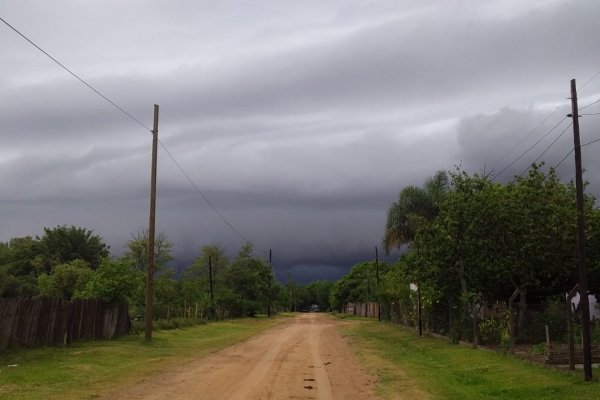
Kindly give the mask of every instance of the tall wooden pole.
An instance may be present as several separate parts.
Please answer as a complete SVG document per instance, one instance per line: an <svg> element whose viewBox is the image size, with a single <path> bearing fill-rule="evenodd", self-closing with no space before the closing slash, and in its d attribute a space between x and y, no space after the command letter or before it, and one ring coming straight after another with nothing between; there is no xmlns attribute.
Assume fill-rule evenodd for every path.
<svg viewBox="0 0 600 400"><path fill-rule="evenodd" d="M158 134L158 126L159 106L154 104L154 118L152 134L153 138L152 145L151 181L149 224L148 241L148 250L147 257L148 261L147 268L146 307L145 312L145 341L151 341L152 337L153 308L154 276L155 250L154 252L155 242L155 219L156 197L157 154Z"/></svg>
<svg viewBox="0 0 600 400"><path fill-rule="evenodd" d="M588 381L592 379L592 363L591 342L590 319L588 292L588 281L586 265L585 244L584 198L583 193L582 162L578 116L576 80L572 78L571 83L571 92L572 112L571 116L573 120L574 142L576 177L576 195L577 211L578 233L578 247L579 287L580 298L579 302L582 329L584 380Z"/></svg>
<svg viewBox="0 0 600 400"><path fill-rule="evenodd" d="M422 336L423 333L422 314L421 294L420 283L417 283L417 308L418 328L418 336Z"/></svg>
<svg viewBox="0 0 600 400"><path fill-rule="evenodd" d="M379 291L380 280L379 271L378 249L375 245L375 257L376 275L377 291ZM378 307L378 321L381 321L381 304L379 300L379 293L377 293L377 297L378 301L377 303Z"/></svg>
<svg viewBox="0 0 600 400"><path fill-rule="evenodd" d="M270 248L269 253L269 264L270 272L268 278L268 308L267 313L268 311L268 316L270 319L271 313L271 290L272 270L272 251Z"/></svg>
<svg viewBox="0 0 600 400"><path fill-rule="evenodd" d="M209 273L209 278L210 300L210 314L211 312L210 318L214 318L216 321L216 316L214 304L214 287L213 282L212 263L212 259L210 255L209 255L208 259Z"/></svg>

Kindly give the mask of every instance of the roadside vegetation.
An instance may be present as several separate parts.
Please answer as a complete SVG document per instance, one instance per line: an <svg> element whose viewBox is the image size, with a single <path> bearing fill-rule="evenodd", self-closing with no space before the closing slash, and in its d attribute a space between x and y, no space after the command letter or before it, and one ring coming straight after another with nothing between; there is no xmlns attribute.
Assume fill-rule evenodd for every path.
<svg viewBox="0 0 600 400"><path fill-rule="evenodd" d="M567 338L566 295L579 281L577 264L575 191L573 183L562 183L552 168L534 165L527 173L509 183L494 182L489 176L472 175L460 170L436 173L421 186L409 186L401 190L398 199L388 210L383 242L386 252L400 247L403 253L394 265L379 263L380 282L375 279L376 267L373 260L358 263L331 288L330 301L333 308L340 311L349 303L380 302L384 317L411 327L417 324L419 302L421 306L423 329L449 335L454 340L468 340L481 344L500 345L506 348L519 343L537 344L545 341L545 324L549 327L551 340L564 342ZM593 196L585 196L586 250L590 294L600 294L600 211ZM575 343L579 342L580 326L578 318L574 318ZM593 333L596 341L600 343L600 324L596 323Z"/></svg>
<svg viewBox="0 0 600 400"><path fill-rule="evenodd" d="M151 379L152 375L176 366L181 367L190 359L205 355L239 342L281 322L281 318L269 319L261 317L214 322L205 325L181 329L155 332L152 343L145 342L142 336L131 335L113 340L81 343L63 347L28 349L17 349L0 353L0 398L17 400L46 399L79 399L94 398L107 391L145 379Z"/></svg>
<svg viewBox="0 0 600 400"><path fill-rule="evenodd" d="M138 232L125 245L125 252L119 257L111 256L109 247L90 229L72 226L58 226L53 228L45 228L42 237L18 237L0 244L0 297L52 297L67 300L82 298L94 298L109 303L129 303L131 317L144 316L147 260L147 232ZM259 313L266 313L270 304L272 311L284 310L288 303L289 291L275 281L274 276L267 262L254 254L252 245L244 245L232 260L227 258L223 249L215 245L202 246L195 261L182 271L177 271L169 265L173 259L172 252L173 244L162 232L155 241L155 297L153 315L158 319L169 321L175 318L190 320L218 319L253 316ZM162 328L182 323L161 322Z"/></svg>
<svg viewBox="0 0 600 400"><path fill-rule="evenodd" d="M528 400L596 399L600 390L600 383L597 379L590 382L582 382L578 373L543 367L531 364L510 355L450 343L446 340L423 336L419 338L413 330L386 323L363 319L350 325L344 325L343 331L350 339L359 356L370 371L374 372L378 379L378 388L385 399L407 398L457 400L484 399ZM595 374L600 372L596 367ZM415 393L417 387L419 392Z"/></svg>

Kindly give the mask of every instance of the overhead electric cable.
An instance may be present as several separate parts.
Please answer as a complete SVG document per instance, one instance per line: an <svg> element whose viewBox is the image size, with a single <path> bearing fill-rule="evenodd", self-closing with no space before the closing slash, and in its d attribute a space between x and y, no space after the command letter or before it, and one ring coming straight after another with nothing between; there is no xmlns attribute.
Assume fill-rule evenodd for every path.
<svg viewBox="0 0 600 400"><path fill-rule="evenodd" d="M494 163L494 167L492 167L492 170L510 154L520 145L526 140L540 127L552 117L561 107L562 106L559 106L554 109L549 115L536 126L531 130L517 143L507 152Z"/></svg>
<svg viewBox="0 0 600 400"><path fill-rule="evenodd" d="M159 139L159 143L164 150L179 170L191 184L197 193L199 193L204 200L232 231L238 235L244 242L249 243L245 236L239 232L219 210L212 203L203 192L202 192L189 175L162 142Z"/></svg>
<svg viewBox="0 0 600 400"><path fill-rule="evenodd" d="M600 102L600 99L597 99L597 100L585 106L579 108L579 111L583 110L591 106Z"/></svg>
<svg viewBox="0 0 600 400"><path fill-rule="evenodd" d="M585 147L586 146L600 141L600 137L599 139L596 139L586 143L582 145L581 146L581 147Z"/></svg>
<svg viewBox="0 0 600 400"><path fill-rule="evenodd" d="M535 163L544 156L549 149L553 146L572 125L572 121L546 148L531 164ZM522 176L531 167L527 167L519 176Z"/></svg>
<svg viewBox="0 0 600 400"><path fill-rule="evenodd" d="M600 71L599 71L596 73L590 78L580 86L578 90L580 91L586 86L594 79L598 76L600 75Z"/></svg>
<svg viewBox="0 0 600 400"><path fill-rule="evenodd" d="M561 160L554 168L555 169L557 169L567 158L574 150L574 148L572 148Z"/></svg>
<svg viewBox="0 0 600 400"><path fill-rule="evenodd" d="M53 61L54 62L82 83L95 93L100 96L109 103L125 115L150 132L153 130L147 126L138 119L128 112L123 108L107 97L82 78L76 74L55 58L48 53L26 36L5 20L0 17L0 21L1 21L20 36Z"/></svg>
<svg viewBox="0 0 600 400"><path fill-rule="evenodd" d="M494 180L498 177L504 172L518 161L536 146L561 124L568 118L564 117L545 134L536 142L524 152L520 155L513 161L501 170L499 173L495 174L492 180Z"/></svg>
<svg viewBox="0 0 600 400"><path fill-rule="evenodd" d="M25 40L49 58L67 72L122 113L134 121L146 130L152 133L152 129L147 126L134 116L102 93L59 61L39 46L0 16L0 21L1 21ZM159 141L160 145L165 151L180 171L191 184L197 193L199 193L201 196L212 209L224 222L230 229L246 242L249 242L214 205L195 183L172 154L160 140Z"/></svg>

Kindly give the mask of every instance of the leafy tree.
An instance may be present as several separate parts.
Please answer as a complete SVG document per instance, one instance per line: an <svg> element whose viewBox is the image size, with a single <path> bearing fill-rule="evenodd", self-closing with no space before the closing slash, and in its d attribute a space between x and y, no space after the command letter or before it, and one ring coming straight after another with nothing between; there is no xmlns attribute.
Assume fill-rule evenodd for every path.
<svg viewBox="0 0 600 400"><path fill-rule="evenodd" d="M327 310L330 308L329 295L333 282L322 280L318 280L299 287L298 300L298 305L302 308L307 308L315 304L319 306L321 310Z"/></svg>
<svg viewBox="0 0 600 400"><path fill-rule="evenodd" d="M385 251L389 253L392 248L397 247L409 242L415 238L419 226L423 223L428 223L432 222L439 212L439 205L444 198L448 185L448 177L446 171L439 171L426 181L423 187L407 186L400 192L398 201L393 204L388 211L383 243Z"/></svg>
<svg viewBox="0 0 600 400"><path fill-rule="evenodd" d="M30 237L23 237L21 238L14 238L6 243L0 243L0 297L17 296L34 296L38 294L37 280L38 272L43 261L41 253L41 247L39 241Z"/></svg>
<svg viewBox="0 0 600 400"><path fill-rule="evenodd" d="M109 248L98 235L94 235L92 230L84 228L72 226L68 227L64 225L51 228L44 228L44 234L39 240L42 247L43 262L42 264L43 272L49 273L54 266L70 262L78 259L87 262L90 268L95 269L99 266L102 259L109 256Z"/></svg>
<svg viewBox="0 0 600 400"><path fill-rule="evenodd" d="M144 275L132 270L129 265L121 260L103 259L98 269L75 297L100 299L108 303L117 304L125 304L130 302L136 293L136 289L143 285Z"/></svg>
<svg viewBox="0 0 600 400"><path fill-rule="evenodd" d="M60 264L54 267L51 275L42 274L38 277L39 285L39 292L40 296L55 297L69 300L74 297L79 297L90 279L92 278L94 272L89 266L87 262L83 260L75 260L68 263Z"/></svg>
<svg viewBox="0 0 600 400"><path fill-rule="evenodd" d="M228 289L225 299L232 316L252 316L261 311L265 311L268 297L268 283L272 276L272 272L265 261L252 255L252 245L246 244L242 248L226 274L227 289Z"/></svg>
<svg viewBox="0 0 600 400"><path fill-rule="evenodd" d="M126 251L123 256L124 260L130 263L133 267L139 271L147 271L148 259L148 239L149 237L148 230L144 230L132 235L132 239L126 244ZM160 273L166 266L169 261L173 260L172 252L173 244L164 232L160 232L155 239L155 263L154 268L155 272Z"/></svg>
<svg viewBox="0 0 600 400"><path fill-rule="evenodd" d="M203 314L213 318L224 313L224 298L229 297L226 291L226 274L229 267L229 262L222 248L217 245L202 246L200 257L195 260L193 264L184 274L186 294L188 299L199 303L203 310ZM211 304L211 292L210 281L212 273L212 282L213 300ZM209 257L210 259L210 269L209 266Z"/></svg>

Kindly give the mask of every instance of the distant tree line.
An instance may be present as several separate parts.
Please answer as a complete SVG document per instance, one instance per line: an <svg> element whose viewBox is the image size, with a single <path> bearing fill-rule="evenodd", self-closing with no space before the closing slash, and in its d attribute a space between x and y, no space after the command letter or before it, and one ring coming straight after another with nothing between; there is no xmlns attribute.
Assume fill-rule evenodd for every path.
<svg viewBox="0 0 600 400"><path fill-rule="evenodd" d="M147 232L137 232L126 245L126 250L121 257L111 257L109 248L98 235L85 228L70 226L59 226L52 228L44 228L43 236L14 238L0 245L0 297L31 297L42 296L66 299L93 298L112 303L129 303L132 316L144 315L148 240ZM269 311L298 310L307 305L318 304L323 308L328 308L329 283L320 281L307 285L298 285L291 281L284 285L276 282L269 264L263 259L254 255L252 246L248 244L241 247L237 255L230 261L222 248L216 245L202 246L197 258L189 267L178 273L168 265L172 257L173 243L161 232L155 240L155 285L154 314L157 319L186 318L207 319L252 316Z"/></svg>
<svg viewBox="0 0 600 400"><path fill-rule="evenodd" d="M553 324L560 336L565 333L565 295L578 283L575 191L573 183L562 183L552 168L545 172L542 165L533 165L526 175L506 184L492 181L488 176L472 175L460 170L436 173L420 187L408 186L401 191L397 200L388 210L383 245L387 251L404 246L408 248L395 265L382 265L381 285L373 286L373 261L359 263L345 276L334 284L330 298L332 305L339 309L347 302L380 301L388 316L406 323L416 323L417 288L420 293L424 324L429 329L448 334L457 339L485 340L493 324L495 340L514 341L537 341L544 337L543 324ZM600 294L600 212L593 197L585 195L586 253L590 282L590 293ZM493 305L494 312L485 312L484 308Z"/></svg>

